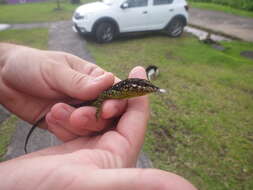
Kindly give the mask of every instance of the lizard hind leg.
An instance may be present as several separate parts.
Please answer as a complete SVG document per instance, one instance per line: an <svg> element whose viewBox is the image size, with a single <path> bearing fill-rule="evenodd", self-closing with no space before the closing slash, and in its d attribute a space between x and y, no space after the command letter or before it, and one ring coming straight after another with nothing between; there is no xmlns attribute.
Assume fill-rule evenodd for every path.
<svg viewBox="0 0 253 190"><path fill-rule="evenodd" d="M94 106L97 108L96 113L96 120L98 120L100 118L102 110L102 105L104 100L103 99L99 99L95 101L93 105Z"/></svg>
<svg viewBox="0 0 253 190"><path fill-rule="evenodd" d="M96 120L100 120L99 119L101 115L101 107L99 107L98 109L97 107L96 114Z"/></svg>

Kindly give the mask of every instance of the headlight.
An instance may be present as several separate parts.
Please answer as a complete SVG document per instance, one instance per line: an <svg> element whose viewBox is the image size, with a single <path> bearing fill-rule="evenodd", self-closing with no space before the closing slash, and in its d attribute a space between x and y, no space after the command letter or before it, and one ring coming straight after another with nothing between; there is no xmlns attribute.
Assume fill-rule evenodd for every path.
<svg viewBox="0 0 253 190"><path fill-rule="evenodd" d="M82 15L81 14L77 12L74 14L74 18L78 20L80 19L84 19L86 17Z"/></svg>

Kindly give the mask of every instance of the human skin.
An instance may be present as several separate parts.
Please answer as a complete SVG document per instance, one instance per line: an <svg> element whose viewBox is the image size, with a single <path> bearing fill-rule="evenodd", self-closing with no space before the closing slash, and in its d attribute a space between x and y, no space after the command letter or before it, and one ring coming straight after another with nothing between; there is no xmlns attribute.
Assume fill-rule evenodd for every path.
<svg viewBox="0 0 253 190"><path fill-rule="evenodd" d="M32 124L48 113L46 119L51 122L44 122L40 127L47 129L54 133L61 140L66 141L74 139L85 134L87 135L94 131L98 131L108 126L112 120L109 119L118 116L124 111L127 102L123 100L110 100L105 102L102 108L101 120L96 121L95 114L95 108L87 107L76 109L68 105L69 104L95 99L101 92L110 87L119 80L111 73L105 71L96 65L88 62L70 54L61 52L43 51L27 47L10 44L0 44L0 69L1 75L0 86L1 90L0 103L4 105L10 111Z"/></svg>
<svg viewBox="0 0 253 190"><path fill-rule="evenodd" d="M56 104L47 115L47 128L63 140L68 141L62 145L46 149L23 156L0 164L0 178L3 179L0 184L0 189L46 189L58 189L113 190L133 190L137 189L150 190L170 189L177 190L191 190L195 189L191 184L181 177L171 173L154 169L136 169L130 168L135 165L139 152L143 144L147 123L149 116L149 106L147 96L130 99L124 102L112 101L105 103L103 113L105 118L95 124L97 130L102 128L111 124L111 122L107 122L106 117L110 118L114 116L118 116L117 113L109 113L111 108L115 105L122 114L114 129L95 137L81 136L78 131L73 133L76 129L71 117L77 112L76 117L80 116L78 112L88 116L82 127L88 132L94 130L92 126L95 122L95 112L94 108L86 107L75 109L65 104ZM6 65L11 63L10 59L6 62L7 57L16 55L10 54L6 57L0 55L0 61L5 62L2 66L0 75L1 103L10 110L24 119L31 122L36 121L36 115L32 112L42 113L41 109L46 107L46 110L50 110L47 106L57 101L66 99L66 96L78 97L78 93L74 96L67 93L75 89L66 89L67 87L59 87L47 88L49 86L35 87L29 92L30 88L22 89L22 81L29 82L25 80L30 74L34 77L30 85L33 83L43 85L40 81L35 78L41 75L33 75L34 70L27 72L18 69L19 65L6 69ZM136 67L130 73L129 77L133 78L145 78L146 74L144 69L140 67ZM31 49L27 51L25 55L35 55L40 50ZM72 111L67 117L60 111L66 107ZM111 74L106 75L104 81L108 80L109 87L115 81L110 79ZM93 83L92 78L89 82L82 84L91 91L88 87ZM61 56L57 53L49 52L54 57ZM28 105L23 111L18 105ZM15 59L22 63L22 56L20 55L19 59ZM44 88L42 93L37 92L36 87L40 90ZM20 80L10 81L18 76ZM66 122L65 126L60 124L65 120ZM85 91L83 92L80 99L84 97ZM87 98L94 98L89 94ZM57 116L64 118L64 120L59 119ZM60 80L54 78L54 82ZM18 104L14 105L10 100ZM99 94L100 90L94 91ZM8 76L8 72L13 75ZM59 92L64 92L62 96ZM11 72L17 72L16 75ZM70 83L65 81L66 85ZM42 100L41 104L37 103ZM107 87L99 87L102 89ZM49 97L48 100L44 97ZM73 140L70 140L69 135Z"/></svg>

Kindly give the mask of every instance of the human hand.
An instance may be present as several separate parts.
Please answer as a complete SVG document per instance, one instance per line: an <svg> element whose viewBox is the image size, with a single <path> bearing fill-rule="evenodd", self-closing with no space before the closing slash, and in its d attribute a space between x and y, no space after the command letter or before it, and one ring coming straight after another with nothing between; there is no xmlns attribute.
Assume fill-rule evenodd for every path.
<svg viewBox="0 0 253 190"><path fill-rule="evenodd" d="M50 110L53 105L55 105L49 113L48 120L53 116L54 122L50 127L44 122L41 127L46 128L55 133L60 139L65 141L87 134L90 130L85 128L87 126L92 126L91 131L97 131L103 129L110 123L110 118L120 115L123 111L127 101L117 101L112 100L108 101L103 105L102 112L102 118L97 122L91 119L95 113L95 109L90 107L77 109L67 105L67 103L76 103L76 100L83 101L95 99L101 92L110 87L119 79L115 78L112 74L105 71L96 65L83 60L75 56L62 52L44 51L27 47L8 44L0 44L1 53L0 54L0 73L1 103L9 110L30 123L34 123ZM60 128L55 127L59 125L64 126ZM55 104L59 102L65 102L60 104ZM60 124L65 123L65 125Z"/></svg>
<svg viewBox="0 0 253 190"><path fill-rule="evenodd" d="M188 182L177 175L159 170L151 169L132 169L128 168L135 165L137 157L142 146L149 116L149 109L147 96L129 99L126 110L119 120L115 129L95 137L80 137L74 140L59 146L50 148L23 156L13 160L0 164L0 178L4 180L0 184L0 189L37 189L46 190L50 189L97 190L161 190L165 189L182 190L194 190L195 188ZM146 76L144 68L137 67L130 73L130 77L143 78Z"/></svg>

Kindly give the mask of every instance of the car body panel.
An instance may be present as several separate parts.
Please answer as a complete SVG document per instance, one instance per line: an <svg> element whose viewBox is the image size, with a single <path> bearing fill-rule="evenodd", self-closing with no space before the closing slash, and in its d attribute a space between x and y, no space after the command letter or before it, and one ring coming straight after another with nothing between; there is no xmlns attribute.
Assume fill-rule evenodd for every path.
<svg viewBox="0 0 253 190"><path fill-rule="evenodd" d="M180 15L184 16L187 22L188 18L188 13L183 6L187 5L186 0L172 0L172 3L168 4L160 5L154 5L154 0L147 0L148 2L146 6L137 7L121 8L121 5L128 0L107 0L104 2L97 2L85 4L77 8L74 14L72 19L76 27L84 29L85 33L91 32L94 25L99 19L104 18L111 18L116 21L119 27L119 32L132 32L154 30L161 30L165 28L173 17ZM76 19L75 16L77 14L81 15L85 18L81 19Z"/></svg>

